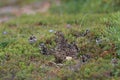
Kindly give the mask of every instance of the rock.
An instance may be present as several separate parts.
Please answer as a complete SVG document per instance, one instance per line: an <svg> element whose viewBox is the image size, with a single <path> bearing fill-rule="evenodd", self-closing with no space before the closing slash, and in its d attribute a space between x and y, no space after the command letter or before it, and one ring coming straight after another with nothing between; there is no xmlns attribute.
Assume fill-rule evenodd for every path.
<svg viewBox="0 0 120 80"><path fill-rule="evenodd" d="M30 44L35 43L37 40L37 38L33 35L28 38L30 39L28 39Z"/></svg>
<svg viewBox="0 0 120 80"><path fill-rule="evenodd" d="M102 43L102 39L98 38L96 40L96 44L101 44Z"/></svg>
<svg viewBox="0 0 120 80"><path fill-rule="evenodd" d="M49 54L48 50L45 44L44 43L40 43L39 46L39 48L42 54L45 55Z"/></svg>
<svg viewBox="0 0 120 80"><path fill-rule="evenodd" d="M7 33L8 32L4 31L3 34L6 35Z"/></svg>
<svg viewBox="0 0 120 80"><path fill-rule="evenodd" d="M66 56L66 59L67 61L71 61L73 58L69 56Z"/></svg>
<svg viewBox="0 0 120 80"><path fill-rule="evenodd" d="M111 61L112 65L115 66L118 64L118 60L115 58L114 57Z"/></svg>
<svg viewBox="0 0 120 80"><path fill-rule="evenodd" d="M50 33L54 32L54 30L50 29L52 30L49 30Z"/></svg>

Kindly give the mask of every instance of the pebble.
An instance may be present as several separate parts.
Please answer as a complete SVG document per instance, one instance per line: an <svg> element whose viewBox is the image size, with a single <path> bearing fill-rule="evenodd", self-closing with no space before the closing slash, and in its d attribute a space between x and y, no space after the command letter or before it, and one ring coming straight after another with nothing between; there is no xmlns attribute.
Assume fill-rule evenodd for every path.
<svg viewBox="0 0 120 80"><path fill-rule="evenodd" d="M5 30L3 33L4 35L8 33L6 32Z"/></svg>
<svg viewBox="0 0 120 80"><path fill-rule="evenodd" d="M49 30L50 33L54 32L54 30Z"/></svg>
<svg viewBox="0 0 120 80"><path fill-rule="evenodd" d="M73 58L69 56L66 56L66 59L67 61L71 61Z"/></svg>

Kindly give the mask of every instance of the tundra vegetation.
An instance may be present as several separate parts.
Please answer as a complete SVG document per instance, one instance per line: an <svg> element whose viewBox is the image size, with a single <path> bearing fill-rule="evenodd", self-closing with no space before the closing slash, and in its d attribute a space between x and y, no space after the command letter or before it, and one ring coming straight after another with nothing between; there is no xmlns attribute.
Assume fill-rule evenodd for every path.
<svg viewBox="0 0 120 80"><path fill-rule="evenodd" d="M20 12L8 11L12 13L4 14L0 13L0 17L2 16L13 17L8 20L2 21L0 24L0 80L119 80L120 78L120 0L25 0L27 1L21 0L1 0L0 6L3 7L12 5L14 10L17 5L17 8L21 10L21 14L17 15ZM29 8L27 8L29 15L22 9L20 7L24 6L29 5ZM37 8L38 3L43 4L42 10ZM30 9L31 5L34 7Z"/></svg>

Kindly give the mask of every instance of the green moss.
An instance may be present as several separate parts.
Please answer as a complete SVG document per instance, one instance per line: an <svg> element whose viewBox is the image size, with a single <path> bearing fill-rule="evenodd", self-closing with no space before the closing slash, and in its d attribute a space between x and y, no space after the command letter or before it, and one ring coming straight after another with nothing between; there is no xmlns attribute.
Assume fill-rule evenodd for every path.
<svg viewBox="0 0 120 80"><path fill-rule="evenodd" d="M67 0L63 0L62 5L58 7L52 6L50 13L43 14L27 15L23 15L17 18L15 18L5 23L0 24L0 74L1 72L0 79L3 80L9 80L14 74L16 80L24 80L22 79L29 80L33 79L32 80L36 79L37 80L45 79L46 75L48 79L57 80L79 80L83 79L94 80L111 80L113 79L118 80L120 75L120 70L119 66L117 66L115 70L111 63L111 58L115 57L111 54L112 53L118 54L117 55L118 60L120 57L120 38L119 40L120 31L119 33L120 27L120 16L120 12L113 12L114 11L118 11L117 7L118 6L114 4L119 4L119 1L114 2L112 6L111 6L112 0L109 1L105 0L96 1L94 0L88 1L90 0L82 0L78 1L83 5L80 5L74 6L79 3L72 0L71 0L67 4ZM54 56L50 55L42 55L39 49L39 43L44 42L51 42L51 45L47 44L48 49L49 48L53 48L56 44L54 40L55 38L54 32L50 32L49 30L58 31L62 31L64 34L66 39L68 39L68 43L75 41L80 49L79 57L84 54L90 54L92 57L89 61L83 64L81 64L80 70L74 72L68 69L69 65L74 65L74 61L72 62L67 61L62 64L66 65L66 66L58 68L50 64L49 63L49 62L53 62L55 60ZM32 34L36 36L37 40L35 44L30 44L28 40L29 38ZM100 55L105 51L110 51L110 53L110 55L106 55L102 59ZM90 35L89 33L86 37L81 36L87 29L90 30ZM100 38L103 40L101 44L100 45L96 44L96 38ZM58 12L62 14L51 14L55 12ZM95 5L94 6L92 2L90 1L95 1ZM101 13L103 12L112 12L114 13ZM4 30L8 34L3 34ZM110 45L112 44L116 45L113 47ZM117 64L120 65L120 59ZM108 73L112 73L114 75L106 74ZM111 8L113 6L115 6L115 9ZM88 12L90 13L85 14L83 13ZM76 36L77 35L80 37L76 38ZM95 8L95 10L91 11L91 10ZM72 13L73 14L68 14L68 13Z"/></svg>

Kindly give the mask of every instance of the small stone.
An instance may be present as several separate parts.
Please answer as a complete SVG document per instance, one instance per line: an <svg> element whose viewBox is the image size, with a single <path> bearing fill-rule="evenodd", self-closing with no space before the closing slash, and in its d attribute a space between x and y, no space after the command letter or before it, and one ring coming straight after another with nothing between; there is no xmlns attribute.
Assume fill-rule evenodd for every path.
<svg viewBox="0 0 120 80"><path fill-rule="evenodd" d="M50 33L54 32L54 30L49 30Z"/></svg>
<svg viewBox="0 0 120 80"><path fill-rule="evenodd" d="M102 43L102 39L98 38L96 40L96 44L101 44Z"/></svg>
<svg viewBox="0 0 120 80"><path fill-rule="evenodd" d="M72 25L68 24L67 23L66 28L71 28L71 26Z"/></svg>
<svg viewBox="0 0 120 80"><path fill-rule="evenodd" d="M40 50L43 55L47 55L48 54L48 50L45 44L44 43L40 43L39 46Z"/></svg>
<svg viewBox="0 0 120 80"><path fill-rule="evenodd" d="M5 30L3 33L4 35L8 33L6 32Z"/></svg>
<svg viewBox="0 0 120 80"><path fill-rule="evenodd" d="M67 61L71 61L73 58L69 56L66 56L66 59Z"/></svg>
<svg viewBox="0 0 120 80"><path fill-rule="evenodd" d="M111 61L111 62L114 67L117 63L118 65L118 60L115 58L114 57Z"/></svg>
<svg viewBox="0 0 120 80"><path fill-rule="evenodd" d="M83 63L88 61L88 57L85 55L83 55L82 54L81 59Z"/></svg>
<svg viewBox="0 0 120 80"><path fill-rule="evenodd" d="M31 44L36 42L37 40L37 38L33 35L31 36L30 36L28 40L29 40L29 44L30 42Z"/></svg>

